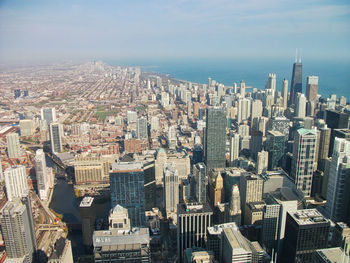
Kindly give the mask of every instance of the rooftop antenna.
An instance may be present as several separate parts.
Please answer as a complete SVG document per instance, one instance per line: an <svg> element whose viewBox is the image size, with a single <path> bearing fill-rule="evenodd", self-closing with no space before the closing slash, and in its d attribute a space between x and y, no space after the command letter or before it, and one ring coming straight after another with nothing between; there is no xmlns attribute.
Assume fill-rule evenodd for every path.
<svg viewBox="0 0 350 263"><path fill-rule="evenodd" d="M298 49L296 48L295 61L296 64L297 62Z"/></svg>
<svg viewBox="0 0 350 263"><path fill-rule="evenodd" d="M301 63L302 52L302 48L300 52L299 63Z"/></svg>

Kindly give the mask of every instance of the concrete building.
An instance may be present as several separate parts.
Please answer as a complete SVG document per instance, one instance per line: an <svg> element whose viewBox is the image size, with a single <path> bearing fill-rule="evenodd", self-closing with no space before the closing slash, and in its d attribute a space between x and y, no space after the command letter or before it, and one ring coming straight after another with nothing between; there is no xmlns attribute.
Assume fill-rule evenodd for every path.
<svg viewBox="0 0 350 263"><path fill-rule="evenodd" d="M305 118L306 116L306 98L303 93L298 93L296 97L295 114L296 117L299 118Z"/></svg>
<svg viewBox="0 0 350 263"><path fill-rule="evenodd" d="M109 230L115 229L122 230L127 230L131 229L130 219L129 218L127 209L119 205L117 205L112 209L111 208L110 213L108 218Z"/></svg>
<svg viewBox="0 0 350 263"><path fill-rule="evenodd" d="M302 128L295 133L293 149L293 157L292 164L291 175L298 189L299 189L303 192L305 196L310 196L311 194L312 177L313 175L315 158L316 154L316 146L317 136L315 130L306 129Z"/></svg>
<svg viewBox="0 0 350 263"><path fill-rule="evenodd" d="M37 186L39 196L41 200L45 200L48 198L49 190L48 178L46 164L45 154L43 150L39 148L36 152L35 158L34 160L36 176Z"/></svg>
<svg viewBox="0 0 350 263"><path fill-rule="evenodd" d="M32 120L20 120L19 123L20 128L20 132L21 136L32 136L34 134L35 130L34 121Z"/></svg>
<svg viewBox="0 0 350 263"><path fill-rule="evenodd" d="M267 151L260 151L259 153L258 151L257 159L256 170L257 174L261 174L266 172L268 167L268 160L269 155Z"/></svg>
<svg viewBox="0 0 350 263"><path fill-rule="evenodd" d="M197 164L193 166L193 174L195 181L195 193L196 201L199 203L206 203L207 191L206 192L207 184L207 180L208 182L207 176L207 172L206 167L204 163L197 163Z"/></svg>
<svg viewBox="0 0 350 263"><path fill-rule="evenodd" d="M231 130L230 135L230 166L232 166L234 162L238 159L239 155L240 145L240 138L239 134L235 133L234 134Z"/></svg>
<svg viewBox="0 0 350 263"><path fill-rule="evenodd" d="M283 109L287 110L288 96L288 80L286 79L284 79L282 83L282 96L283 100L281 101L283 101L282 106L283 104Z"/></svg>
<svg viewBox="0 0 350 263"><path fill-rule="evenodd" d="M176 224L177 207L179 203L179 179L178 172L175 167L175 163L170 164L164 167L164 197L166 216L167 218L171 218L174 222Z"/></svg>
<svg viewBox="0 0 350 263"><path fill-rule="evenodd" d="M28 191L28 184L27 179L26 170L25 166L19 165L21 166L13 166L9 168L6 169L4 173L5 177L5 183L7 198L10 202L11 201L15 198L19 198Z"/></svg>
<svg viewBox="0 0 350 263"><path fill-rule="evenodd" d="M240 178L240 188L239 186L241 201L241 207L243 211L243 214L245 214L245 208L247 203L260 201L262 200L263 186L263 180L259 177L252 174L247 173L243 173Z"/></svg>
<svg viewBox="0 0 350 263"><path fill-rule="evenodd" d="M318 76L309 76L307 77L306 90L306 97L308 101L313 102L313 103L315 106L317 102L318 88Z"/></svg>
<svg viewBox="0 0 350 263"><path fill-rule="evenodd" d="M254 100L251 105L251 115L250 117L252 121L255 117L256 118L262 117L263 107L262 101L260 100Z"/></svg>
<svg viewBox="0 0 350 263"><path fill-rule="evenodd" d="M11 158L20 158L21 156L21 150L20 146L19 137L17 133L10 133L6 135L7 149L8 157Z"/></svg>
<svg viewBox="0 0 350 263"><path fill-rule="evenodd" d="M147 118L145 117L140 117L137 121L137 130L136 135L137 133L137 138L143 140L147 140L148 138L148 131Z"/></svg>
<svg viewBox="0 0 350 263"><path fill-rule="evenodd" d="M48 263L74 263L73 258L71 242L70 240L65 238L61 237L56 242L53 249L54 249L48 260Z"/></svg>
<svg viewBox="0 0 350 263"><path fill-rule="evenodd" d="M250 118L251 114L251 100L247 98L240 98L238 101L237 119L237 122L240 123L245 120L247 120Z"/></svg>
<svg viewBox="0 0 350 263"><path fill-rule="evenodd" d="M95 219L96 219L94 207L94 198L92 197L87 196L82 199L82 200L79 207L81 220L82 228L82 234L83 244L86 250L86 253L90 251L92 247L92 236L95 229Z"/></svg>
<svg viewBox="0 0 350 263"><path fill-rule="evenodd" d="M346 255L343 250L339 247L332 247L334 248L329 248L319 249L312 253L311 263L344 263L342 262L347 263L349 262L349 255Z"/></svg>
<svg viewBox="0 0 350 263"><path fill-rule="evenodd" d="M169 149L173 149L172 150L176 149L177 145L177 140L176 127L174 126L170 126L168 132L168 145Z"/></svg>
<svg viewBox="0 0 350 263"><path fill-rule="evenodd" d="M240 194L238 185L236 183L232 188L231 201L230 199L229 206L229 221L234 222L239 226L241 225L241 217L242 213L241 208Z"/></svg>
<svg viewBox="0 0 350 263"><path fill-rule="evenodd" d="M136 123L137 119L137 113L134 111L127 111L127 120L128 124L132 123Z"/></svg>

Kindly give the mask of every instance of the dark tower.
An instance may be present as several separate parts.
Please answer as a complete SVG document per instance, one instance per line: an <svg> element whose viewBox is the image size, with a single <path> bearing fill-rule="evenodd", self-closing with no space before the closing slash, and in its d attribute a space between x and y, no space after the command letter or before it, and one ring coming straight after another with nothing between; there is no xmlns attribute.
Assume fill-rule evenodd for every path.
<svg viewBox="0 0 350 263"><path fill-rule="evenodd" d="M297 92L302 93L302 66L301 59L300 57L298 62L296 58L296 60L294 64L293 65L293 70L291 84L291 89L290 100L289 104L295 104L295 99Z"/></svg>

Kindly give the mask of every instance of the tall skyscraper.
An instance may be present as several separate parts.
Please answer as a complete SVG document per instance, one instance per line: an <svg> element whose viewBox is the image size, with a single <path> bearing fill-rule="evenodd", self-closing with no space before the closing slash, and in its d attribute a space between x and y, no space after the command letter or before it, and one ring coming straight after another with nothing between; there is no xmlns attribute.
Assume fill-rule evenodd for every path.
<svg viewBox="0 0 350 263"><path fill-rule="evenodd" d="M179 180L178 171L175 166L175 163L170 163L172 164L168 165L164 168L164 199L166 215L167 218L170 218L176 222L177 207L179 203Z"/></svg>
<svg viewBox="0 0 350 263"><path fill-rule="evenodd" d="M302 64L300 59L298 63L297 60L293 65L293 70L291 83L290 96L290 104L295 104L296 94L298 93L302 93Z"/></svg>
<svg viewBox="0 0 350 263"><path fill-rule="evenodd" d="M317 102L318 88L318 76L308 76L307 79L306 93L306 97L309 101L313 102L313 103L315 107Z"/></svg>
<svg viewBox="0 0 350 263"><path fill-rule="evenodd" d="M132 226L145 226L145 205L144 182L144 173L142 163L138 162L131 162L129 163L113 163L111 167L110 174L110 181L111 203L112 208L118 204L128 209L128 211Z"/></svg>
<svg viewBox="0 0 350 263"><path fill-rule="evenodd" d="M318 147L319 147L318 152L318 169L324 172L325 170L325 161L328 157L330 143L331 129L326 126L328 125L324 124L321 128L319 125L318 130L320 131Z"/></svg>
<svg viewBox="0 0 350 263"><path fill-rule="evenodd" d="M284 79L282 83L282 92L283 104L283 108L286 109L287 109L288 99L288 80L286 79Z"/></svg>
<svg viewBox="0 0 350 263"><path fill-rule="evenodd" d="M262 115L263 109L263 105L261 100L254 100L251 104L251 120L253 120L255 118L261 117Z"/></svg>
<svg viewBox="0 0 350 263"><path fill-rule="evenodd" d="M319 212L315 209L305 209L291 212L287 212L287 215L285 231L285 238L283 248L283 252L280 258L281 262L289 263L300 262L311 262L312 253L318 249L326 248L328 244L328 240L330 228L330 221L327 219Z"/></svg>
<svg viewBox="0 0 350 263"><path fill-rule="evenodd" d="M7 146L8 156L10 158L19 158L21 155L21 151L20 146L19 137L17 133L10 133L6 135Z"/></svg>
<svg viewBox="0 0 350 263"><path fill-rule="evenodd" d="M172 125L172 126L169 127L168 134L168 145L170 149L175 149L177 145L177 140L176 127Z"/></svg>
<svg viewBox="0 0 350 263"><path fill-rule="evenodd" d="M267 171L268 165L268 152L263 150L263 151L258 152L257 156L257 160L256 167L257 174L261 174Z"/></svg>
<svg viewBox="0 0 350 263"><path fill-rule="evenodd" d="M268 161L269 161L269 165L268 166L269 170L274 170L278 167L281 167L282 157L284 156L285 148L285 135L278 131L268 131L267 134L266 149L268 152L269 156Z"/></svg>
<svg viewBox="0 0 350 263"><path fill-rule="evenodd" d="M242 213L241 209L241 205L239 188L237 184L234 184L232 188L232 192L231 199L229 203L229 212L230 222L235 222L239 227L241 224L241 213Z"/></svg>
<svg viewBox="0 0 350 263"><path fill-rule="evenodd" d="M296 96L295 105L295 116L299 118L305 118L306 114L306 97L301 93L297 93Z"/></svg>
<svg viewBox="0 0 350 263"><path fill-rule="evenodd" d="M208 170L214 168L221 168L225 167L226 161L225 155L226 151L226 113L224 109L218 108L209 108L207 111L206 126L204 140L205 149L204 147L205 163Z"/></svg>
<svg viewBox="0 0 350 263"><path fill-rule="evenodd" d="M26 171L25 166L19 165L21 166L14 166L6 169L4 173L5 175L5 184L7 196L7 199L10 201L17 197L17 198L22 197L22 195L28 191L28 185Z"/></svg>
<svg viewBox="0 0 350 263"><path fill-rule="evenodd" d="M234 161L238 159L239 155L240 138L239 134L235 133L232 130L230 133L230 165L232 166Z"/></svg>
<svg viewBox="0 0 350 263"><path fill-rule="evenodd" d="M62 152L62 127L60 123L51 123L50 126L50 132L51 148L53 153L58 153Z"/></svg>
<svg viewBox="0 0 350 263"><path fill-rule="evenodd" d="M0 219L2 235L3 236L6 249L7 256L9 259L24 258L23 262L28 263L35 262L36 243L34 227L31 208L30 204L28 201L29 197L23 197L22 199L16 198L12 201L8 201L5 205L0 212Z"/></svg>
<svg viewBox="0 0 350 263"><path fill-rule="evenodd" d="M244 216L246 208L246 204L252 202L257 202L262 200L263 186L263 180L259 177L255 175L248 173L242 173L240 177L240 188L239 186L240 193L241 205L242 213Z"/></svg>
<svg viewBox="0 0 350 263"><path fill-rule="evenodd" d="M198 203L206 203L206 196L207 190L206 192L207 178L207 172L206 167L204 163L198 163L195 165L193 165L193 173L195 181L195 193L196 199Z"/></svg>
<svg viewBox="0 0 350 263"><path fill-rule="evenodd" d="M50 124L57 121L56 116L56 109L54 108L41 108L41 119L46 121L47 125L51 125Z"/></svg>
<svg viewBox="0 0 350 263"><path fill-rule="evenodd" d="M147 118L145 117L140 117L137 121L137 138L142 140L146 140L148 139L148 135Z"/></svg>
<svg viewBox="0 0 350 263"><path fill-rule="evenodd" d="M39 196L41 200L46 200L48 196L49 187L48 183L48 179L46 169L46 163L45 154L42 149L38 149L36 152L35 160L35 169L36 175L37 185Z"/></svg>
<svg viewBox="0 0 350 263"><path fill-rule="evenodd" d="M268 79L265 89L266 88L267 90L271 90L271 94L273 94L273 97L276 90L276 74L270 73L269 72Z"/></svg>
<svg viewBox="0 0 350 263"><path fill-rule="evenodd" d="M347 218L350 200L350 196L348 192L350 185L350 142L345 139L339 138L335 138L334 148L331 162L329 171L328 188L327 194L326 211L331 220L335 222L343 221L347 221Z"/></svg>
<svg viewBox="0 0 350 263"><path fill-rule="evenodd" d="M243 121L248 119L251 115L251 99L247 98L240 98L238 101L237 119L237 122L240 123Z"/></svg>
<svg viewBox="0 0 350 263"><path fill-rule="evenodd" d="M311 191L312 179L314 168L314 164L316 152L316 148L317 136L315 130L301 128L295 133L293 149L293 157L291 175L298 189L302 191L305 196L311 196Z"/></svg>
<svg viewBox="0 0 350 263"><path fill-rule="evenodd" d="M207 228L212 226L212 217L213 213L210 208L209 204L195 204L178 204L177 221L178 225L177 230L177 246L178 258L179 262L183 262L183 256L184 250L188 248L192 248L193 246L205 248L206 241L207 237Z"/></svg>
<svg viewBox="0 0 350 263"><path fill-rule="evenodd" d="M94 199L93 197L85 196L80 203L79 207L81 220L82 224L82 234L83 244L87 253L92 247L92 239L93 233L95 229L95 225L96 211L94 211L94 202L93 204Z"/></svg>
<svg viewBox="0 0 350 263"><path fill-rule="evenodd" d="M244 98L246 93L245 90L246 89L245 82L242 80L241 79L240 86L240 93L241 97L243 97Z"/></svg>

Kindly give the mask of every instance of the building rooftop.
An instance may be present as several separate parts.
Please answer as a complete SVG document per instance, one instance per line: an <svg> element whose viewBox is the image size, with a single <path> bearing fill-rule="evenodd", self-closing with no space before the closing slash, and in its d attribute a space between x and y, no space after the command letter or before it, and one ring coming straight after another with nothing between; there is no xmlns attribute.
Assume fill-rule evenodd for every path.
<svg viewBox="0 0 350 263"><path fill-rule="evenodd" d="M201 204L199 203L182 203L178 205L179 207L178 213L180 214L184 214L201 213L213 213L208 203Z"/></svg>
<svg viewBox="0 0 350 263"><path fill-rule="evenodd" d="M266 133L269 133L275 136L283 136L284 138L285 135L278 131L274 130L271 130Z"/></svg>
<svg viewBox="0 0 350 263"><path fill-rule="evenodd" d="M313 129L308 129L302 128L297 130L300 135L305 135L311 133L312 135L316 135L316 131Z"/></svg>
<svg viewBox="0 0 350 263"><path fill-rule="evenodd" d="M341 261L342 253L343 253L342 249L338 247L334 247L336 248L329 248L316 250L317 255L323 259L323 262L332 263L342 262Z"/></svg>
<svg viewBox="0 0 350 263"><path fill-rule="evenodd" d="M91 207L92 204L94 200L94 198L89 196L87 196L83 198L80 204L80 207Z"/></svg>
<svg viewBox="0 0 350 263"><path fill-rule="evenodd" d="M318 210L314 209L303 209L305 210L289 211L288 212L288 213L295 221L298 225L313 225L315 224L326 223L330 221L324 217Z"/></svg>
<svg viewBox="0 0 350 263"><path fill-rule="evenodd" d="M136 171L134 170L140 171L143 169L143 165L142 162L114 162L111 167L112 167L112 172L132 171Z"/></svg>
<svg viewBox="0 0 350 263"><path fill-rule="evenodd" d="M236 231L238 231L238 227L237 227L236 223L232 222L228 223L226 223L209 227L207 229L208 234L213 235L220 235L224 229L229 228L231 228L235 230Z"/></svg>

